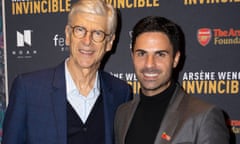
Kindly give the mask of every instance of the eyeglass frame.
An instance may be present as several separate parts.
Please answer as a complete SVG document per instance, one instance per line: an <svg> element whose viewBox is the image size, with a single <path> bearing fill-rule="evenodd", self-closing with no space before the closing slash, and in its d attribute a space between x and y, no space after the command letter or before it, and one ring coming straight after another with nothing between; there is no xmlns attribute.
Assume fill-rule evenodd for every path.
<svg viewBox="0 0 240 144"><path fill-rule="evenodd" d="M80 39L84 38L86 36L87 32L88 32L92 33L90 34L91 38L91 40L93 40L95 42L99 43L104 41L107 36L111 36L113 34L109 33L111 34L108 34L101 30L96 30L88 31L85 27L76 25L74 26L69 25L70 27L71 28L72 28L73 35L77 38ZM103 34L103 36L102 40L98 41L94 40L93 36L94 32L98 32L99 34L99 32ZM75 33L76 29L75 31L76 28L83 28L81 29L85 30L85 32L82 37L77 37Z"/></svg>

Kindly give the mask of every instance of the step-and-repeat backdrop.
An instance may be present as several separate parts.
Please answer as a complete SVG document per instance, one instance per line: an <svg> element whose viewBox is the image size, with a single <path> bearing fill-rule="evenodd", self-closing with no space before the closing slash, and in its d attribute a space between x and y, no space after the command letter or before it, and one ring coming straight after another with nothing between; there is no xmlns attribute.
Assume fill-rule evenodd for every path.
<svg viewBox="0 0 240 144"><path fill-rule="evenodd" d="M120 13L119 30L120 35L117 39L116 44L111 54L106 57L105 62L104 69L113 75L124 80L132 85L135 93L139 88L139 84L134 73L130 55L130 32L134 24L140 19L146 16L153 15L164 16L179 24L184 32L185 36L184 61L182 68L178 76L179 81L187 92L219 106L225 111L228 125L232 132L232 143L240 143L240 43L240 0L106 0L117 8L118 8ZM6 93L9 92L13 80L17 74L27 72L38 70L44 68L53 66L63 61L68 55L69 49L65 45L65 39L64 30L67 20L67 14L72 4L75 0L6 0L4 4L6 39L6 68L7 74L6 83ZM7 93L3 103L8 103Z"/></svg>

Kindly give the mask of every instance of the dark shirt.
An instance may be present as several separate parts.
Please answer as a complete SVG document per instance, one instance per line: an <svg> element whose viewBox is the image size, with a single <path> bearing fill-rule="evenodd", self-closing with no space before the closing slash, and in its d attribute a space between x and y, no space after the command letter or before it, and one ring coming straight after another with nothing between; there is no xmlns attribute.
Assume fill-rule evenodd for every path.
<svg viewBox="0 0 240 144"><path fill-rule="evenodd" d="M176 87L175 83L173 81L172 83L166 90L161 93L154 96L146 96L142 93L140 91L140 101L130 125L127 134L125 141L126 144L153 144L160 127L161 122L167 109L167 107Z"/></svg>

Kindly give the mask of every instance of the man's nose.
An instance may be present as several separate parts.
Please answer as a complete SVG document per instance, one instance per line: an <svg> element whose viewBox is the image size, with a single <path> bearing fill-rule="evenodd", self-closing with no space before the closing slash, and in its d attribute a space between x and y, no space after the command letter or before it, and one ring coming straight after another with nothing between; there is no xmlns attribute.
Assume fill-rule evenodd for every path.
<svg viewBox="0 0 240 144"><path fill-rule="evenodd" d="M86 45L90 45L92 41L91 32L87 32L86 34L82 39L83 43Z"/></svg>
<svg viewBox="0 0 240 144"><path fill-rule="evenodd" d="M155 61L154 56L150 55L148 55L146 59L146 64L145 62L146 67L150 68L155 66Z"/></svg>

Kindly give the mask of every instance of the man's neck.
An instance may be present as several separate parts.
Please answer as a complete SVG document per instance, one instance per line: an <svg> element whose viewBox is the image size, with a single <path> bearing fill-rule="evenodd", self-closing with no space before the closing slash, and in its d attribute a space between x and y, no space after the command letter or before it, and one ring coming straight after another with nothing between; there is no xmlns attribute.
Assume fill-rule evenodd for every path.
<svg viewBox="0 0 240 144"><path fill-rule="evenodd" d="M82 69L75 66L69 61L68 60L67 67L69 72L76 86L83 96L84 95L88 95L88 94L92 89L96 80L97 74L97 70L96 68L92 69Z"/></svg>

